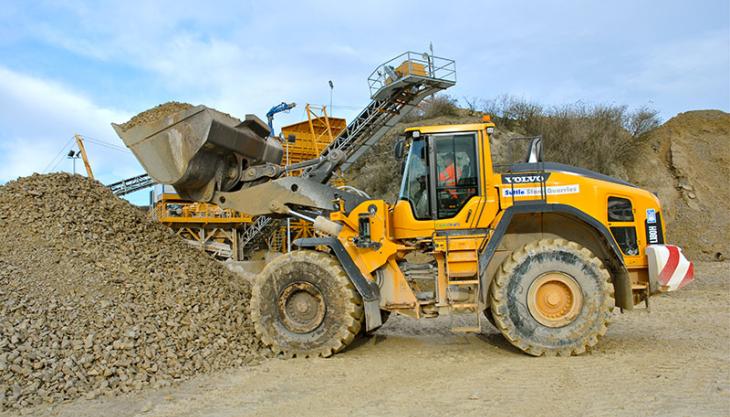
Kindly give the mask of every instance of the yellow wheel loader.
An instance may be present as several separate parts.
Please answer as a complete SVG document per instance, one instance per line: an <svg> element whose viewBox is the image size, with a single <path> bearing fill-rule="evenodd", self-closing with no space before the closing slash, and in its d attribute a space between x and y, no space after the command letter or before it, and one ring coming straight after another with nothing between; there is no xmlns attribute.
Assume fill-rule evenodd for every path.
<svg viewBox="0 0 730 417"><path fill-rule="evenodd" d="M310 221L321 237L295 240L298 249L273 260L255 279L251 307L258 335L274 352L289 356L329 356L346 348L358 335L374 331L393 313L416 318L430 318L453 313L472 313L476 326L458 330L478 332L484 316L516 347L531 355L575 355L594 347L606 330L613 308L629 310L655 293L676 290L692 280L693 267L676 246L664 244L665 225L660 203L654 194L617 179L576 167L542 161L541 138L532 139L522 161L499 168L493 164L489 141L495 126L488 118L477 123L409 128L395 146L395 157L404 159L400 196L394 204L371 198L356 190L327 185L335 169L349 166L424 98L455 83L454 61L429 55L408 52L378 67L369 78L373 100L318 158L291 166L281 166L282 147L264 122L251 115L242 121L202 105L126 131L116 124L117 132L155 181L173 185L181 197L213 203L258 217L250 234L260 233L268 218L293 217Z"/></svg>

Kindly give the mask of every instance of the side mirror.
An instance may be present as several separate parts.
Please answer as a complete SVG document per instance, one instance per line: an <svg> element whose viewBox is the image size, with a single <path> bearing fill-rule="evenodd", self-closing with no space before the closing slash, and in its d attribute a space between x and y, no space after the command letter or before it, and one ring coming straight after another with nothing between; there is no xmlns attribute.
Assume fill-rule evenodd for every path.
<svg viewBox="0 0 730 417"><path fill-rule="evenodd" d="M396 159L402 159L404 155L405 149L405 142L404 138L398 138L395 143L394 148L394 155Z"/></svg>

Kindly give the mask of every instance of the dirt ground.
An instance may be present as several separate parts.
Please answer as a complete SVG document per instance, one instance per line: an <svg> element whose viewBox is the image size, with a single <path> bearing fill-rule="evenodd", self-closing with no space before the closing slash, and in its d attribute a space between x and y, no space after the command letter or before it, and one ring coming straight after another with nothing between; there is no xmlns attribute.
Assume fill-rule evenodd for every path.
<svg viewBox="0 0 730 417"><path fill-rule="evenodd" d="M417 322L403 317L394 317L373 337L360 341L346 351L329 359L267 360L255 366L208 374L171 387L91 400L81 399L59 405L25 410L24 414L44 416L266 416L387 415L410 416L477 415L540 415L580 416L584 415L671 416L730 415L730 262L697 264L697 281L679 292L652 298L651 312L642 309L616 317L597 350L584 356L567 358L533 358L517 352L485 321L483 335L455 335L448 330L453 325L463 325L465 321L451 318ZM14 416L15 411L0 416Z"/></svg>

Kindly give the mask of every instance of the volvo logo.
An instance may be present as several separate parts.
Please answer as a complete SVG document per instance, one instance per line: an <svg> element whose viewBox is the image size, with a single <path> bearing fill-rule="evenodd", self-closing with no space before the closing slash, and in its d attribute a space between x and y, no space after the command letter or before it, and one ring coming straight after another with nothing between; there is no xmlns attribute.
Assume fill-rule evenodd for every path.
<svg viewBox="0 0 730 417"><path fill-rule="evenodd" d="M505 184L520 184L537 183L546 182L550 175L550 173L543 173L539 174L528 174L524 175L504 174L502 176L502 182Z"/></svg>

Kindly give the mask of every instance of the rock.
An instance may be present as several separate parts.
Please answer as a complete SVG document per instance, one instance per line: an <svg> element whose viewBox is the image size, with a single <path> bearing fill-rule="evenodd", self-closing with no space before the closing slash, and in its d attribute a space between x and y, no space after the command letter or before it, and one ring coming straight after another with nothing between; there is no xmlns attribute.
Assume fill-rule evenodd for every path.
<svg viewBox="0 0 730 417"><path fill-rule="evenodd" d="M95 335L92 333L85 338L84 344L84 348L86 349L90 349L93 347L94 339Z"/></svg>
<svg viewBox="0 0 730 417"><path fill-rule="evenodd" d="M120 127L124 132L134 127L143 124L162 119L167 116L193 107L192 104L176 102L166 102L168 103L161 104L138 114L128 121L120 125Z"/></svg>
<svg viewBox="0 0 730 417"><path fill-rule="evenodd" d="M25 368L15 364L11 364L9 368L12 372L19 376L27 376L30 374L31 370L27 368Z"/></svg>
<svg viewBox="0 0 730 417"><path fill-rule="evenodd" d="M134 339L138 338L138 335L139 329L135 328L131 328L125 332L125 336L129 338Z"/></svg>
<svg viewBox="0 0 730 417"><path fill-rule="evenodd" d="M103 185L80 176L53 174L21 178L0 186L1 224L23 224L28 233L17 233L17 228L0 227L0 381L3 407L20 408L35 404L142 389L147 386L166 386L173 378L183 380L202 372L221 369L258 360L262 346L254 335L248 311L249 286L204 253L188 246L167 228L150 220L139 209L116 197ZM24 393L20 387L36 387Z"/></svg>
<svg viewBox="0 0 730 417"><path fill-rule="evenodd" d="M693 189L693 187L685 182L683 181L678 184L678 186L679 188L686 191L692 191Z"/></svg>

